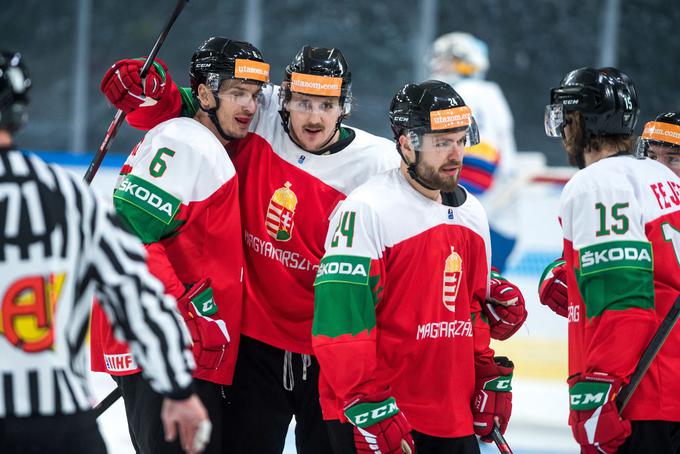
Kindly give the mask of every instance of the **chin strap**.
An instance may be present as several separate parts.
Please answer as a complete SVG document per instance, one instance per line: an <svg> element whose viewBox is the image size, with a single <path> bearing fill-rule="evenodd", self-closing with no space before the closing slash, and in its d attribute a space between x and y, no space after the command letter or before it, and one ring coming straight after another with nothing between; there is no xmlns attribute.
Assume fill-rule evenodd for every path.
<svg viewBox="0 0 680 454"><path fill-rule="evenodd" d="M419 184L425 188L429 190L437 190L438 188L432 187L421 179L416 170L417 164L419 160L419 152L414 149L415 157L415 163L409 163L406 158L401 149L401 148L398 142L396 145L398 153L399 153L403 161L407 166L407 172L410 177Z"/></svg>
<svg viewBox="0 0 680 454"><path fill-rule="evenodd" d="M210 108L208 109L204 108L199 99L198 104L201 110L207 113L210 119L214 125L216 129L222 138L227 141L232 141L237 139L229 135L223 130L220 124L216 113L220 105L220 101L217 92L213 92L213 94L216 104L214 108Z"/></svg>

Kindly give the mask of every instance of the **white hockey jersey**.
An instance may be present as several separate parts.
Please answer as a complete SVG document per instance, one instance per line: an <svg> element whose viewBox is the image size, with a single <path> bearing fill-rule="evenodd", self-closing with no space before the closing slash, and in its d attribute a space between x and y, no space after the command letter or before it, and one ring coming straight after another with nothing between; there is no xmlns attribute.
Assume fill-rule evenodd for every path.
<svg viewBox="0 0 680 454"><path fill-rule="evenodd" d="M492 360L493 352L489 347L489 327L481 318L481 307L488 294L490 249L489 232L485 213L479 202L470 194L460 206L448 206L426 198L411 186L398 168L374 177L351 194L340 206L331 223L326 242L326 252L316 277L315 309L313 345L321 367L320 386L321 405L326 419L343 418L343 408L350 400L389 389L415 430L439 437L457 437L471 435L473 431L470 403L474 389L475 365Z"/></svg>
<svg viewBox="0 0 680 454"><path fill-rule="evenodd" d="M560 200L560 217L564 233L564 257L566 261L569 298L569 375L603 372L625 380L630 377L648 343L680 293L680 179L664 165L649 159L639 160L631 156L619 156L603 159L578 172L565 187ZM624 419L680 421L680 328L676 326L664 343L623 413Z"/></svg>

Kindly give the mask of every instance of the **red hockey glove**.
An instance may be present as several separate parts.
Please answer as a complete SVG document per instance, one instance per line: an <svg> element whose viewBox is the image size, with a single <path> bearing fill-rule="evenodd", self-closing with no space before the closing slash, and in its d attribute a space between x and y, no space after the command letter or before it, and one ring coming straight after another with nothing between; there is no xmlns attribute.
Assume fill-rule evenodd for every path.
<svg viewBox="0 0 680 454"><path fill-rule="evenodd" d="M117 108L129 113L142 105L148 98L157 99L161 97L166 85L172 82L166 66L161 60L155 59L143 81L139 75L146 58L120 60L108 69L101 82L100 89L111 103Z"/></svg>
<svg viewBox="0 0 680 454"><path fill-rule="evenodd" d="M411 434L411 427L406 418L397 406L394 398L389 396L387 391L355 400L345 407L345 415L350 423L354 425L354 438L357 454L375 453L390 454L410 454L415 451L414 444Z"/></svg>
<svg viewBox="0 0 680 454"><path fill-rule="evenodd" d="M541 303L547 306L557 314L567 318L568 311L568 294L567 292L565 260L561 258L548 265L543 272L539 282L539 299Z"/></svg>
<svg viewBox="0 0 680 454"><path fill-rule="evenodd" d="M595 373L584 375L577 375L569 379L570 413L569 422L575 439L581 446L582 454L608 454L615 453L631 433L631 426L629 421L620 419L614 400L622 385L622 380L603 373Z"/></svg>
<svg viewBox="0 0 680 454"><path fill-rule="evenodd" d="M514 365L507 357L495 357L494 362L484 366L477 366L475 372L476 376L475 385L475 391L472 402L473 422L475 433L485 442L492 442L490 435L493 428L495 418L497 416L501 433L505 433L512 411L512 390L511 383Z"/></svg>
<svg viewBox="0 0 680 454"><path fill-rule="evenodd" d="M493 268L491 273L490 294L489 298L482 307L483 312L487 317L489 324L491 337L498 340L504 340L512 336L522 325L527 317L527 313L523 296L517 286L511 283L504 278Z"/></svg>
<svg viewBox="0 0 680 454"><path fill-rule="evenodd" d="M218 308L214 300L209 278L205 278L192 286L182 297L177 300L178 307L187 325L193 341L193 352L198 368L215 369L220 365L226 348L231 341L224 321L220 319L214 319L209 316L216 314Z"/></svg>

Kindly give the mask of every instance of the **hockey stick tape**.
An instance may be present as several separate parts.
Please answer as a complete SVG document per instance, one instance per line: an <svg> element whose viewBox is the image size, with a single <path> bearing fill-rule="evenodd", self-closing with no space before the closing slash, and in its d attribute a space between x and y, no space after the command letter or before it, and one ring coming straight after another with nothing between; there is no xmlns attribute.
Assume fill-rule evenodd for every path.
<svg viewBox="0 0 680 454"><path fill-rule="evenodd" d="M210 439L212 429L212 425L210 421L206 419L201 422L197 430L196 434L194 438L193 449L197 452L202 452L207 445Z"/></svg>

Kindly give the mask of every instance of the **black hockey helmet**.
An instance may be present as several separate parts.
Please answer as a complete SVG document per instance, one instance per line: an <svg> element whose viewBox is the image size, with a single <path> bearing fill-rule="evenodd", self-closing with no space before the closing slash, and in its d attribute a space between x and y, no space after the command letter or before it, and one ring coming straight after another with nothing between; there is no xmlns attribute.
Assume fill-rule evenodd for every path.
<svg viewBox="0 0 680 454"><path fill-rule="evenodd" d="M479 132L470 108L466 105L462 97L447 83L435 80L429 80L418 84L409 83L400 89L393 98L390 104L389 115L391 127L396 141L397 150L408 167L409 175L415 180L428 189L432 189L420 179L416 172L423 135L429 133L437 133L466 131L466 147L473 146L479 143ZM406 135L413 145L415 153L415 161L411 163L407 161L398 140L401 135Z"/></svg>
<svg viewBox="0 0 680 454"><path fill-rule="evenodd" d="M220 105L220 99L217 95L222 81L230 79L236 79L263 84L269 83L269 64L264 62L261 52L250 43L232 40L221 37L212 37L199 46L192 56L190 68L190 82L193 96L198 99L198 88L200 84L204 84L213 92L216 104L213 108L204 108L201 103L197 102L198 106L207 114L223 139L230 141L235 140L222 129L216 113Z"/></svg>
<svg viewBox="0 0 680 454"><path fill-rule="evenodd" d="M18 52L0 51L0 130L6 130L10 132L15 132L25 125L27 118L27 106L29 101L28 92L30 91L31 83L29 72L24 64L22 55Z"/></svg>
<svg viewBox="0 0 680 454"><path fill-rule="evenodd" d="M346 103L348 108L351 106L351 73L343 53L338 48L312 47L306 44L296 55L291 63L285 68L283 84L287 90L306 94L339 97L343 108ZM349 109L346 109L345 115L349 115ZM320 77L325 79L318 79Z"/></svg>
<svg viewBox="0 0 680 454"><path fill-rule="evenodd" d="M190 72L190 82L193 95L197 96L197 89L201 83L205 84L213 91L217 91L221 82L227 79L242 79L264 84L269 82L269 64L265 63L261 52L254 46L247 42L232 40L221 37L211 37L197 48L191 59Z"/></svg>
<svg viewBox="0 0 680 454"><path fill-rule="evenodd" d="M466 147L479 143L479 133L471 111L462 98L449 84L434 80L429 80L418 84L407 84L396 93L390 104L389 115L392 130L396 141L402 135L412 133L419 143L419 136L426 133L438 132L451 132L467 128L468 134Z"/></svg>
<svg viewBox="0 0 680 454"><path fill-rule="evenodd" d="M551 89L550 98L550 104L546 107L545 118L545 128L547 136L556 137L561 137L565 121L565 113L575 111L580 112L582 117L583 140L587 141L592 137L601 137L623 135L631 135L636 124L639 112L639 108L636 91L632 79L625 73L615 68L608 67L596 69L588 67L584 67L570 72L563 78L558 87Z"/></svg>
<svg viewBox="0 0 680 454"><path fill-rule="evenodd" d="M642 134L636 148L636 157L642 158L648 155L648 150L650 145L657 145L674 148L680 150L680 112L667 112L659 115L652 121L646 123Z"/></svg>

